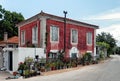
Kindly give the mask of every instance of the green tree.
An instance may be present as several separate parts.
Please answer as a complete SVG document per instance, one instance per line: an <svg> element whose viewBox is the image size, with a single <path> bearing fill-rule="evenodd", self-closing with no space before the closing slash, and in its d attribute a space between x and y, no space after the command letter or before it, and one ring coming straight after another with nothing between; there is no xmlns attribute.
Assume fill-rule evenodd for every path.
<svg viewBox="0 0 120 81"><path fill-rule="evenodd" d="M104 49L109 49L110 47L110 45L104 42L97 42L97 45L101 47L100 48L103 50Z"/></svg>
<svg viewBox="0 0 120 81"><path fill-rule="evenodd" d="M120 47L117 47L116 51L117 52L115 53L120 55Z"/></svg>
<svg viewBox="0 0 120 81"><path fill-rule="evenodd" d="M9 33L8 34L8 37L10 37L18 35L18 28L16 27L16 23L17 24L22 21L24 20L24 18L21 13L13 12L6 10L3 8L2 7L0 4L0 40L4 39L3 38L4 31L5 32Z"/></svg>
<svg viewBox="0 0 120 81"><path fill-rule="evenodd" d="M116 47L116 41L110 33L108 33L102 32L102 33L97 35L96 40L98 42L103 42L107 44L109 44L109 48L107 49L108 55L108 57L110 53L111 55L114 51L113 50L114 47Z"/></svg>
<svg viewBox="0 0 120 81"><path fill-rule="evenodd" d="M106 53L107 51L110 47L110 45L104 42L97 42L97 46L98 45L100 49L99 48L100 54L100 58L102 58L106 57Z"/></svg>

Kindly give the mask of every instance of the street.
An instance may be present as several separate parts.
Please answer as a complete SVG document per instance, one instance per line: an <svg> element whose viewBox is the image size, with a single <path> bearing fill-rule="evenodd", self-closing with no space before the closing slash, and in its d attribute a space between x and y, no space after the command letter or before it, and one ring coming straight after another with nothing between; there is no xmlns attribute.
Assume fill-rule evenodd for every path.
<svg viewBox="0 0 120 81"><path fill-rule="evenodd" d="M116 55L112 55L111 57L113 58L106 60L105 61L105 62L94 65L86 66L77 70L72 71L68 72L67 72L56 74L45 76L40 76L26 79L22 79L22 81L25 81L23 80L28 81L120 81L120 56ZM12 81L21 81L21 79L15 79L13 80L9 80Z"/></svg>

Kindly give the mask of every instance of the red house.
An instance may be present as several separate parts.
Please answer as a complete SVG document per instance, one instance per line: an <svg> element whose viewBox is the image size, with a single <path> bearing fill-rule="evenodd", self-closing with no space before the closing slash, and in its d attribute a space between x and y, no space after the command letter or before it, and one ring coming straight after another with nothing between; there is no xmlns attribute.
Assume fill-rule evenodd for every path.
<svg viewBox="0 0 120 81"><path fill-rule="evenodd" d="M46 55L46 57L50 57L52 58L56 56L59 52L65 49L65 57L73 57L78 56L76 57L81 57L81 55L87 53L85 52L89 52L94 56L96 53L96 29L100 28L99 27L95 25L90 24L78 21L72 19L66 18L66 23L65 25L64 18L65 17L61 17L46 13L42 12L22 22L17 25L19 30L19 41L20 39L19 46L22 47L26 47L35 46L40 48L44 48Z"/></svg>

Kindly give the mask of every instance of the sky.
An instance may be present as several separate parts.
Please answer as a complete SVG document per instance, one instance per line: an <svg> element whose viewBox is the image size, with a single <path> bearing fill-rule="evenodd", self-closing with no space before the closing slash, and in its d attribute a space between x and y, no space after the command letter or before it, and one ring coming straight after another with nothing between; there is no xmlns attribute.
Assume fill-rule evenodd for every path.
<svg viewBox="0 0 120 81"><path fill-rule="evenodd" d="M98 28L97 33L105 32L110 33L118 42L119 47L120 45L120 34L119 30L120 24L120 0L0 0L0 5L7 10L14 11L22 14L25 18L26 19L31 17L41 12L41 10L47 13L59 16L64 16L63 12L64 10L68 12L67 17L72 19L88 23L92 24L97 25L99 26L99 30Z"/></svg>

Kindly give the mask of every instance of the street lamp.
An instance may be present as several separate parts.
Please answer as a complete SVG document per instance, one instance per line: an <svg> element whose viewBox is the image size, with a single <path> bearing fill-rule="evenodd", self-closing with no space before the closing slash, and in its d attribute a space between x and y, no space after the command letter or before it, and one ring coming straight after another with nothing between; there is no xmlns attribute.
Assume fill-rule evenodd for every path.
<svg viewBox="0 0 120 81"><path fill-rule="evenodd" d="M65 53L66 45L66 17L67 11L63 11L64 15L64 51Z"/></svg>

